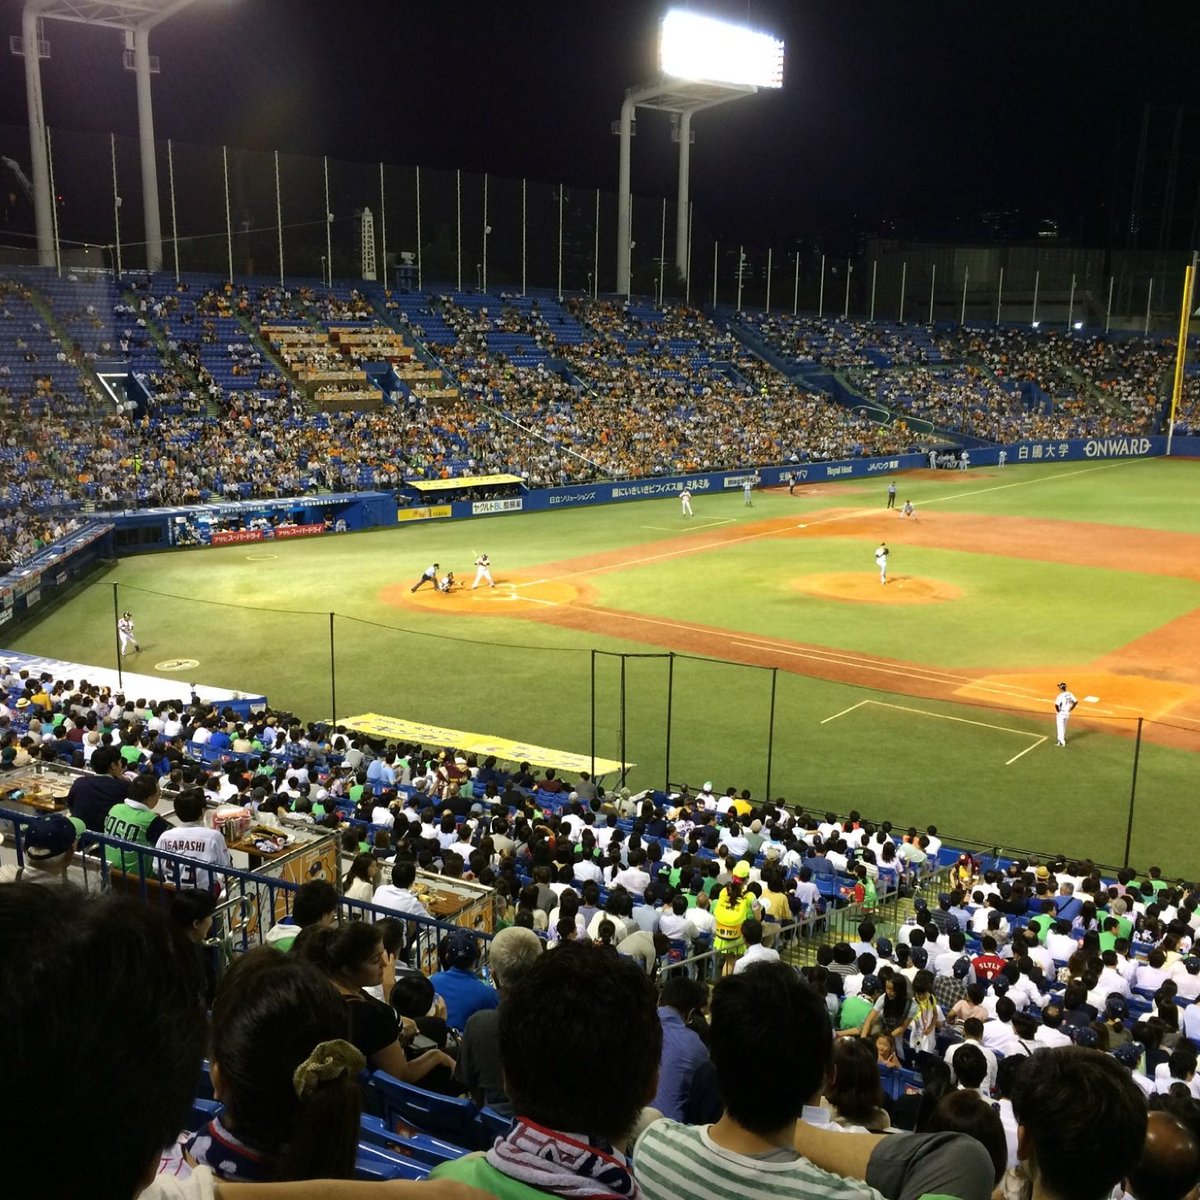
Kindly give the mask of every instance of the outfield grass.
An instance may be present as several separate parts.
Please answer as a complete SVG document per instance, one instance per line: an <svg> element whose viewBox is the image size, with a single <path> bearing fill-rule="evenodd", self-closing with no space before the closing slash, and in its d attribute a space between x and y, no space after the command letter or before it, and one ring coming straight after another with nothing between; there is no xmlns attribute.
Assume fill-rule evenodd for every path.
<svg viewBox="0 0 1200 1200"><path fill-rule="evenodd" d="M434 559L467 573L476 549L490 552L499 578L544 563L628 546L634 559L640 547L719 520L727 531L749 522L834 507L883 506L883 481L803 497L761 493L749 510L737 494L697 496L694 522L683 522L675 499L452 523L427 522L342 537L153 555L122 560L93 584L14 638L14 649L106 665L114 663L113 580L121 583L120 605L137 613L143 671L164 658L196 658L201 664L186 679L258 693L309 718L333 712L329 611L333 611L336 713L375 711L587 752L591 744L593 650L659 653L663 648L505 617L470 619L393 607L380 598L383 588L411 581ZM594 576L586 581L603 606L931 665L1001 670L1093 659L1200 605L1200 584L1186 579L1013 559L919 547L900 547L893 569L957 584L964 594L954 602L912 607L849 605L802 596L790 582L801 573L872 570L870 540L834 536L807 540L770 536ZM920 700L781 672L777 674L771 791L797 802L926 823L1002 846L1040 846L1120 861L1132 776L1133 742L1080 728L1067 751L1054 750L1052 717ZM1012 467L950 479L901 481L901 493L937 510L1103 522L1195 533L1194 509L1179 499L1200 482L1196 463L1148 461ZM669 773L673 781L765 788L771 673L753 667L676 660ZM1167 870L1190 871L1192 823L1184 799L1195 790L1198 758L1184 751L1145 746L1141 761L1134 856L1154 854ZM625 664L625 744L635 787L665 782L667 662L651 658ZM619 758L621 744L619 663L597 658L596 753Z"/></svg>

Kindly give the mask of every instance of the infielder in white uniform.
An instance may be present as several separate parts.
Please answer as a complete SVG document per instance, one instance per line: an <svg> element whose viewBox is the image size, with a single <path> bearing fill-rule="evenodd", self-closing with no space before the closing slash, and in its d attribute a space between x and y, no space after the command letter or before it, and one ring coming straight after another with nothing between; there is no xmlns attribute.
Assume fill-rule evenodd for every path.
<svg viewBox="0 0 1200 1200"><path fill-rule="evenodd" d="M475 579L472 585L472 590L478 587L481 581L486 581L490 587L495 588L495 584L490 571L490 560L487 554L485 553L480 555L473 561L477 569Z"/></svg>
<svg viewBox="0 0 1200 1200"><path fill-rule="evenodd" d="M120 656L125 656L131 644L136 652L140 652L141 648L135 638L134 631L134 623L131 613L126 610L118 621L117 626L120 642Z"/></svg>
<svg viewBox="0 0 1200 1200"><path fill-rule="evenodd" d="M887 563L890 552L885 543L881 543L875 552L875 561L879 569L881 584L886 584L887 580Z"/></svg>
<svg viewBox="0 0 1200 1200"><path fill-rule="evenodd" d="M689 517L693 515L693 511L691 501L691 492L686 488L680 492L679 496L681 504L682 516Z"/></svg>
<svg viewBox="0 0 1200 1200"><path fill-rule="evenodd" d="M914 521L919 521L915 509L910 500L906 500L900 512L901 518L907 518L911 517Z"/></svg>
<svg viewBox="0 0 1200 1200"><path fill-rule="evenodd" d="M1065 746L1065 741L1067 725L1071 711L1076 707L1078 700L1068 688L1066 682L1059 682L1059 693L1054 700L1056 716L1057 746Z"/></svg>

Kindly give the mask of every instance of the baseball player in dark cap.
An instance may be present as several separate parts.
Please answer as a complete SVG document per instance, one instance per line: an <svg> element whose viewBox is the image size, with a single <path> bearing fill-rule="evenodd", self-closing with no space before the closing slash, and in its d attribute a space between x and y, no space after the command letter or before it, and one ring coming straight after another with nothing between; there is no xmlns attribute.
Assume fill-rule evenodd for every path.
<svg viewBox="0 0 1200 1200"><path fill-rule="evenodd" d="M1061 747L1065 745L1067 723L1071 712L1076 707L1078 700L1070 691L1064 681L1058 684L1059 692L1055 698L1057 745Z"/></svg>

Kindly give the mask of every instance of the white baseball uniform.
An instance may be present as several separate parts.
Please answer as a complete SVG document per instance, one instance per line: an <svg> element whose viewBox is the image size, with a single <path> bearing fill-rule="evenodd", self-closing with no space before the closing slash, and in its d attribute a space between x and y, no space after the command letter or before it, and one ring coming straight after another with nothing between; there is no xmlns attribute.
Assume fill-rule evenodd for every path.
<svg viewBox="0 0 1200 1200"><path fill-rule="evenodd" d="M1008 455L1007 456L1007 451L1002 449L999 453L998 462L1000 468L1004 468L1006 464Z"/></svg>
<svg viewBox="0 0 1200 1200"><path fill-rule="evenodd" d="M693 511L691 503L691 492L685 488L679 495L683 517L693 515Z"/></svg>
<svg viewBox="0 0 1200 1200"><path fill-rule="evenodd" d="M1064 689L1055 697L1057 744L1064 747L1068 719L1071 712L1078 702L1076 697L1068 690Z"/></svg>
<svg viewBox="0 0 1200 1200"><path fill-rule="evenodd" d="M916 521L916 511L910 500L906 500L901 510L901 516L906 518L911 517Z"/></svg>
<svg viewBox="0 0 1200 1200"><path fill-rule="evenodd" d="M140 647L136 641L134 633L134 623L131 617L123 617L118 620L117 626L120 642L120 652L123 657L131 645L135 650L140 651Z"/></svg>
<svg viewBox="0 0 1200 1200"><path fill-rule="evenodd" d="M753 485L751 480L747 479L743 482L743 488L744 502L745 506L752 506L752 489Z"/></svg>
<svg viewBox="0 0 1200 1200"><path fill-rule="evenodd" d="M889 551L885 544L881 544L875 552L875 561L879 569L881 584L886 584L887 580L887 563Z"/></svg>
<svg viewBox="0 0 1200 1200"><path fill-rule="evenodd" d="M472 585L473 590L478 587L481 581L486 580L490 587L494 588L495 584L490 571L490 560L487 554L482 554L473 562L477 569L475 579Z"/></svg>

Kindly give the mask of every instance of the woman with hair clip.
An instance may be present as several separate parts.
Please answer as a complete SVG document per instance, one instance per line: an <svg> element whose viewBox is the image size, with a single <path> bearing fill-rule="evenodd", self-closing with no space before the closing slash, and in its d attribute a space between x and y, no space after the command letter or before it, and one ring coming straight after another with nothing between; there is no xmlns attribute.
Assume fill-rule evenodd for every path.
<svg viewBox="0 0 1200 1200"><path fill-rule="evenodd" d="M200 1131L184 1134L163 1156L158 1173L185 1177L197 1165L208 1166L218 1178L243 1183L353 1177L361 1108L358 1075L366 1061L347 1039L349 1020L336 989L309 963L263 946L248 953L225 973L213 1005L210 1032L211 1074L214 1096L225 1107Z"/></svg>
<svg viewBox="0 0 1200 1200"><path fill-rule="evenodd" d="M382 1070L405 1083L418 1084L439 1065L453 1071L455 1061L440 1050L430 1050L410 1060L406 1054L400 1019L389 1005L373 998L364 989L383 985L383 995L390 995L394 981L395 956L385 951L381 934L373 924L353 922L339 926L309 926L296 939L292 951L316 966L331 982L341 996L349 1021L348 1038L359 1050L372 1070ZM405 1027L410 1038L415 1032L415 1026L409 1021Z"/></svg>

